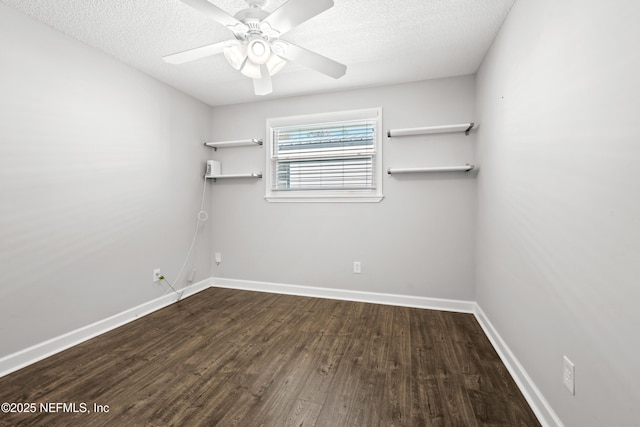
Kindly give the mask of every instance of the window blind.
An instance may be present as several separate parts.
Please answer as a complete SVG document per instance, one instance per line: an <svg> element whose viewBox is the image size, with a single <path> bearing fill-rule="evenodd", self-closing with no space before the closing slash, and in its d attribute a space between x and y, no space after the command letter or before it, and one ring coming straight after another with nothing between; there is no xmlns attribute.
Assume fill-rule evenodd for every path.
<svg viewBox="0 0 640 427"><path fill-rule="evenodd" d="M376 122L372 120L352 121L273 128L273 169L272 190L371 190L376 188L375 175L375 165L376 147L375 138Z"/></svg>

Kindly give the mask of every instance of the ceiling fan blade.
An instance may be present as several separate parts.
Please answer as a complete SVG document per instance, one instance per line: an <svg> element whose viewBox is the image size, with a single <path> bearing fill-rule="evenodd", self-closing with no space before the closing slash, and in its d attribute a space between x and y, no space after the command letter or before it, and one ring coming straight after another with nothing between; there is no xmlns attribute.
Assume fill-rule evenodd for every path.
<svg viewBox="0 0 640 427"><path fill-rule="evenodd" d="M279 56L285 59L315 70L336 79L342 77L346 72L346 65L342 64L331 59L291 43L281 40L277 40L272 46L274 52Z"/></svg>
<svg viewBox="0 0 640 427"><path fill-rule="evenodd" d="M272 81L270 76L266 65L262 64L260 67L262 77L259 79L253 79L254 87L255 94L260 96L265 95L272 93Z"/></svg>
<svg viewBox="0 0 640 427"><path fill-rule="evenodd" d="M222 53L225 47L229 46L237 41L234 40L233 40L216 43L168 55L163 57L163 60L168 63L175 64L180 64L218 54Z"/></svg>
<svg viewBox="0 0 640 427"><path fill-rule="evenodd" d="M334 5L333 0L289 0L282 5L263 20L262 23L267 23L274 30L283 34L300 24L328 9Z"/></svg>
<svg viewBox="0 0 640 427"><path fill-rule="evenodd" d="M234 17L228 14L224 11L213 4L206 0L180 0L184 3L190 6L216 21L232 29L238 27L246 29L246 25Z"/></svg>

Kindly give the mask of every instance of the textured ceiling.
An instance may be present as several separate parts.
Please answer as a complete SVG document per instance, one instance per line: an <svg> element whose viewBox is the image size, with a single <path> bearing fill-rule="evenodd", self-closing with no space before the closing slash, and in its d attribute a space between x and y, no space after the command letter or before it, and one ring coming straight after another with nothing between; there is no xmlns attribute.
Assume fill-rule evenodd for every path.
<svg viewBox="0 0 640 427"><path fill-rule="evenodd" d="M273 77L273 94L261 97L254 95L252 81L229 66L222 54L179 65L166 64L162 59L164 55L233 38L229 30L178 0L0 0L44 23L116 58L213 106L304 94L413 81L475 73L503 21L515 0L335 0L334 7L307 21L281 37L347 65L347 75L337 80L291 63ZM244 0L209 0L232 15L247 6ZM286 0L270 0L264 8L272 12Z"/></svg>

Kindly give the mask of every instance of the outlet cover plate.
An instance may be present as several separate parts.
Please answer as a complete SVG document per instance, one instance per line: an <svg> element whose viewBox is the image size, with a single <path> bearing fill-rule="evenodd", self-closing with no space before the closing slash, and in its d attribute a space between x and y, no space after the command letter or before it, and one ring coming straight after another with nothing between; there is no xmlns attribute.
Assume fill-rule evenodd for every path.
<svg viewBox="0 0 640 427"><path fill-rule="evenodd" d="M563 383L567 389L571 392L572 395L575 395L575 367L574 363L565 356L563 356Z"/></svg>
<svg viewBox="0 0 640 427"><path fill-rule="evenodd" d="M357 261L354 261L353 264L353 273L357 274L361 274L362 270L361 269L361 262Z"/></svg>

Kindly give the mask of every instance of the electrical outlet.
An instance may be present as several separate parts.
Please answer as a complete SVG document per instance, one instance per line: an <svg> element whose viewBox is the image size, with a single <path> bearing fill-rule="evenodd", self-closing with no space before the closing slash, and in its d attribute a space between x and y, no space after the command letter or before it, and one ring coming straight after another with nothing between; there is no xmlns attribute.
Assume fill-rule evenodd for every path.
<svg viewBox="0 0 640 427"><path fill-rule="evenodd" d="M568 390L575 396L575 365L565 356L563 356L563 383Z"/></svg>
<svg viewBox="0 0 640 427"><path fill-rule="evenodd" d="M156 283L160 281L161 271L159 268L153 270L153 283Z"/></svg>
<svg viewBox="0 0 640 427"><path fill-rule="evenodd" d="M222 262L222 256L220 252L216 252L214 255L214 258L217 266L218 265Z"/></svg>
<svg viewBox="0 0 640 427"><path fill-rule="evenodd" d="M361 274L361 262L357 261L354 261L353 264L353 273L357 274Z"/></svg>
<svg viewBox="0 0 640 427"><path fill-rule="evenodd" d="M192 283L194 280L197 270L195 269L196 268L192 269L188 277L187 281L190 283Z"/></svg>

